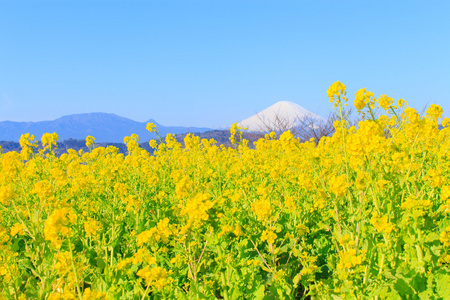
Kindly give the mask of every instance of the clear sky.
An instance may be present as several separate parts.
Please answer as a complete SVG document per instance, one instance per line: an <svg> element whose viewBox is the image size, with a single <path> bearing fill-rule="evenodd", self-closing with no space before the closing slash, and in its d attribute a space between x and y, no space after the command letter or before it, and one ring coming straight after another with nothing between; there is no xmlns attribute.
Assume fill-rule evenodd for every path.
<svg viewBox="0 0 450 300"><path fill-rule="evenodd" d="M113 113L139 121L145 121L151 118L164 125L221 127L246 118L278 101L292 101L325 117L332 108L326 96L327 87L338 79L346 85L351 100L357 89L366 87L377 95L386 94L396 99L402 98L419 110L432 103L441 104L446 115L450 117L450 1L364 1L290 1L238 0L128 1L64 0L44 1L0 0L0 120L27 121L51 120L67 114L91 112Z"/></svg>

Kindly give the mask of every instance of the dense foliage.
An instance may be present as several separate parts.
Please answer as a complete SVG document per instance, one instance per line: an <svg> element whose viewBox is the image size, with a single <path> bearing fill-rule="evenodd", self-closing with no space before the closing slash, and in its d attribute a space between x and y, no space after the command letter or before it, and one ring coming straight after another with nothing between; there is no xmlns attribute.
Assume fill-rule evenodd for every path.
<svg viewBox="0 0 450 300"><path fill-rule="evenodd" d="M153 155L139 147L137 136L125 137L128 155L120 154L115 147L95 147L93 137L87 137L88 152L70 150L60 156L54 155L57 134L45 134L40 141L44 148L36 152L34 138L26 134L21 139L22 152L5 152L0 157L0 293L7 299L297 299L309 297L315 299L449 299L450 295L450 172L450 132L448 119L444 119L442 131L437 128L443 109L432 104L423 117L401 99L395 104L386 94L377 98L363 88L355 96L354 105L363 118L357 128L348 126L344 120L335 122L335 133L316 144L313 140L302 143L288 131L278 136L274 133L266 135L250 147L236 126L231 127L231 147L217 146L215 141L187 135L182 146L169 134L161 144L151 140L149 145L156 148ZM327 92L339 114L347 103L344 84L335 82ZM155 127L149 124L147 129L154 131Z"/></svg>

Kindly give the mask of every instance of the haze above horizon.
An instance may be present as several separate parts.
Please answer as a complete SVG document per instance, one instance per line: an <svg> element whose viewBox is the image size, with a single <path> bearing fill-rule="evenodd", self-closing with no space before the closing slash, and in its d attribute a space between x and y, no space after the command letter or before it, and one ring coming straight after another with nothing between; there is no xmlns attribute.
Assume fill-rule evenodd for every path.
<svg viewBox="0 0 450 300"><path fill-rule="evenodd" d="M433 103L441 105L445 116L450 116L450 96L447 91L450 83L450 20L447 16L450 6L448 1L297 1L204 0L180 1L102 1L98 0L44 1L0 0L0 121L30 121L53 120L65 115L95 112L112 113L142 122L152 118L163 125L219 128L247 118L279 101L292 101L325 118L332 109L325 90L338 79L347 86L349 99L353 100L356 90L365 87L377 95L386 94L396 100L402 98L419 111Z"/></svg>

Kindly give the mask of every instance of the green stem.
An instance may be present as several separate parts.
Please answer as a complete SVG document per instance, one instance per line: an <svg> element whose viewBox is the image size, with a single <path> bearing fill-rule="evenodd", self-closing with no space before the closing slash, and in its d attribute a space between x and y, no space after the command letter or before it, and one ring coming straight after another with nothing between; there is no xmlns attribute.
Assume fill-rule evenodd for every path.
<svg viewBox="0 0 450 300"><path fill-rule="evenodd" d="M74 262L73 254L72 252L72 248L70 240L68 240L69 244L69 249L70 253L71 261L72 266L75 278L75 285L77 290L78 298L81 300L82 300L81 290L80 290L78 278L75 265Z"/></svg>
<svg viewBox="0 0 450 300"><path fill-rule="evenodd" d="M343 148L345 160L346 178L347 182L347 186L350 186L349 175L348 164L348 160L346 148L345 132L344 125L344 120L342 108L342 103L340 102L339 101L340 118L341 122L342 134L342 138ZM354 210L353 205L353 200L351 196L349 196L350 207L353 214ZM340 101L340 97L339 95L339 99Z"/></svg>
<svg viewBox="0 0 450 300"><path fill-rule="evenodd" d="M143 294L143 298L142 296L141 300L144 300L148 293L149 287L150 289L150 284L148 284L146 289Z"/></svg>
<svg viewBox="0 0 450 300"><path fill-rule="evenodd" d="M226 283L224 272L221 272L221 277L223 289L223 295L224 299L228 300L228 295L227 288L228 290Z"/></svg>
<svg viewBox="0 0 450 300"><path fill-rule="evenodd" d="M379 274L380 276L382 273L382 271L384 266L385 254L382 254L380 265Z"/></svg>

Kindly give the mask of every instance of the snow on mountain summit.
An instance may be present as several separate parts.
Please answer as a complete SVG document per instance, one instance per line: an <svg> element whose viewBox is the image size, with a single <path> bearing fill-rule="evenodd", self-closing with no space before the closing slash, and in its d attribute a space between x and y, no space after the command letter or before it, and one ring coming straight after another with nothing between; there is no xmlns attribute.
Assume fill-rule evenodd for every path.
<svg viewBox="0 0 450 300"><path fill-rule="evenodd" d="M311 112L299 105L293 102L287 101L280 101L265 109L251 117L239 122L237 125L242 128L246 127L248 131L258 132L277 131L290 129L290 128L301 125L306 119L313 120L318 122L326 120L322 117Z"/></svg>

